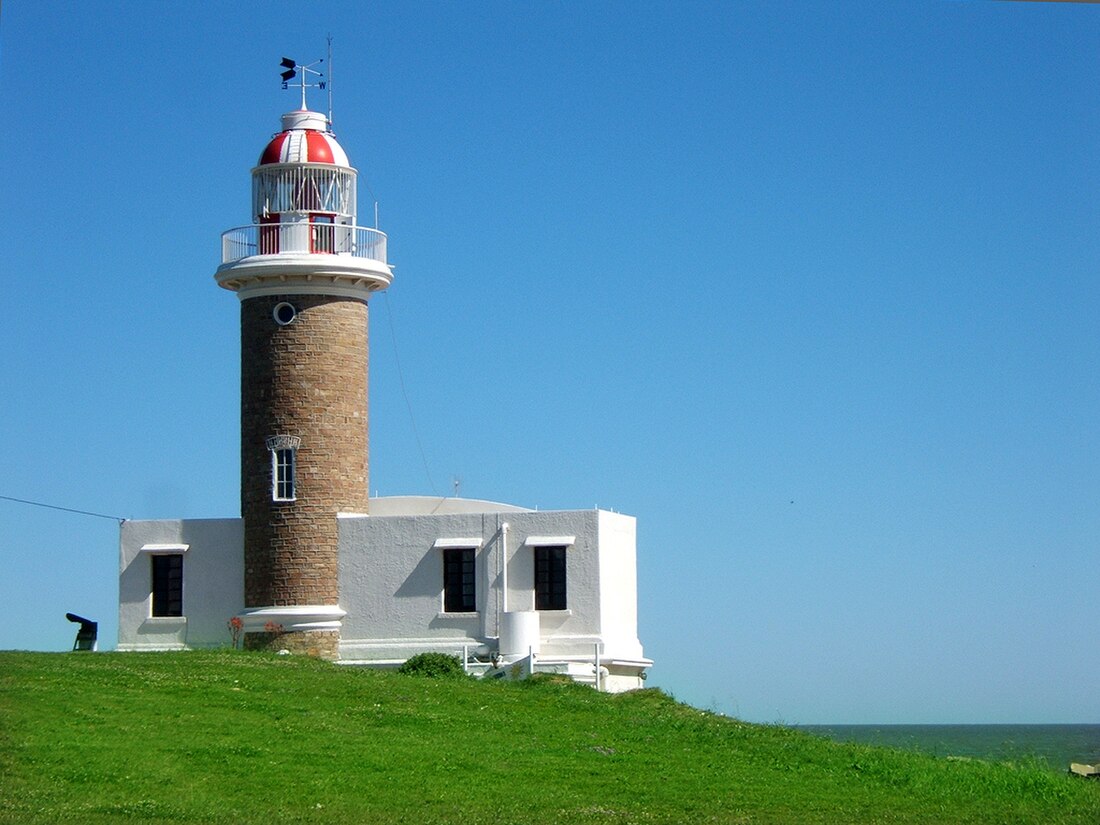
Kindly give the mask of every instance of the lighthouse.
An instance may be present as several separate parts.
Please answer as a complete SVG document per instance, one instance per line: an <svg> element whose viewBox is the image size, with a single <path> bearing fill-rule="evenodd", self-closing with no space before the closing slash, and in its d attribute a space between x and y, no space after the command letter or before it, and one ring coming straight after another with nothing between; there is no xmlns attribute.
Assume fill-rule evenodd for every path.
<svg viewBox="0 0 1100 825"><path fill-rule="evenodd" d="M640 688L652 661L645 657L637 632L636 519L608 510L549 510L457 496L394 495L368 499L368 305L371 295L392 284L386 237L378 228L356 225L356 171L331 129L331 118L306 108L306 73L318 73L284 58L284 81L301 69L302 108L282 115L281 128L262 146L252 177L251 223L224 231L217 285L236 293L240 302L241 370L240 518L126 520L120 525L118 650L178 650L229 645L306 654L355 666L394 667L423 652L460 656L468 674L508 679L538 672L556 673L610 692Z"/></svg>
<svg viewBox="0 0 1100 825"><path fill-rule="evenodd" d="M392 282L383 232L356 223L356 172L323 114L305 109L304 74L302 109L282 115L281 129L266 143L252 172L252 222L222 234L222 262L214 275L219 286L237 293L240 303L241 351L241 514L243 522L244 610L240 613L245 647L283 649L336 659L344 610L339 603L337 515L368 512L368 298Z"/></svg>

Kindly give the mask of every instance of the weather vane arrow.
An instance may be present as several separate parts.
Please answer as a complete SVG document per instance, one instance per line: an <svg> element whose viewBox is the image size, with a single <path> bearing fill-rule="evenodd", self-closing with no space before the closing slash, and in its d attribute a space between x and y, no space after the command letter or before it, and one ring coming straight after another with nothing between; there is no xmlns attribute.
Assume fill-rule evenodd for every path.
<svg viewBox="0 0 1100 825"><path fill-rule="evenodd" d="M292 59L284 56L279 65L285 69L280 74L282 81L282 89L288 89L291 81L296 77L300 77L300 83L294 85L300 85L301 91L301 109L306 110L306 88L326 89L326 82L320 79L324 77L324 73L312 68L324 62L324 58L307 65L299 65ZM308 83L309 75L313 75L319 78L318 83Z"/></svg>

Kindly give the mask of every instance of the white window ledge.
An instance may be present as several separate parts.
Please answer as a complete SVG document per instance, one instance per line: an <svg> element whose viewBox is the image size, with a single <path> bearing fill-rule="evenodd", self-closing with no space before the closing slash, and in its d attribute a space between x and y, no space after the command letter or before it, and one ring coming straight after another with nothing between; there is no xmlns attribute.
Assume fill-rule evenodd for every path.
<svg viewBox="0 0 1100 825"><path fill-rule="evenodd" d="M576 536L528 536L523 543L528 546L573 546L576 540Z"/></svg>
<svg viewBox="0 0 1100 825"><path fill-rule="evenodd" d="M477 549L481 547L483 543L481 537L473 537L471 538L439 538L433 544L433 548L442 549Z"/></svg>
<svg viewBox="0 0 1100 825"><path fill-rule="evenodd" d="M184 553L189 550L189 545L185 544L170 544L151 543L143 545L140 549L140 552L152 554L173 554Z"/></svg>

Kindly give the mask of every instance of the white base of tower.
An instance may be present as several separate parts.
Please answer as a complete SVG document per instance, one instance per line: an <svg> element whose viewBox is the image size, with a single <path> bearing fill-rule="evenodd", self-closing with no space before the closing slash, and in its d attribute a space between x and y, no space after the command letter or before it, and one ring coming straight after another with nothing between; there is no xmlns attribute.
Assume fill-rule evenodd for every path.
<svg viewBox="0 0 1100 825"><path fill-rule="evenodd" d="M340 631L346 612L341 607L333 605L314 605L296 606L276 606L246 609L238 615L243 622L243 632L248 633L270 632L274 626L281 632Z"/></svg>

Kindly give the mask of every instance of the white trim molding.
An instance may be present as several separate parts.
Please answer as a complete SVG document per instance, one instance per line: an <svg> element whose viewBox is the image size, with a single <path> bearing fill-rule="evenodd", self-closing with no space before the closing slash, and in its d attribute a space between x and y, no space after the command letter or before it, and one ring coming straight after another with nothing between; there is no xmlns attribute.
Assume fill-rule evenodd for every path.
<svg viewBox="0 0 1100 825"><path fill-rule="evenodd" d="M478 549L483 545L483 540L479 537L473 537L471 538L439 538L433 544L433 548L440 549Z"/></svg>
<svg viewBox="0 0 1100 825"><path fill-rule="evenodd" d="M262 632L270 624L281 626L282 632L324 630L340 630L346 612L337 605L293 605L291 606L275 606L245 609L238 614L244 623L243 631L248 632Z"/></svg>
<svg viewBox="0 0 1100 825"><path fill-rule="evenodd" d="M527 546L561 546L572 547L576 541L576 536L529 536L524 540L523 544Z"/></svg>
<svg viewBox="0 0 1100 825"><path fill-rule="evenodd" d="M144 553L161 555L166 554L179 554L186 553L189 549L189 544L172 544L148 543L141 547L139 552Z"/></svg>
<svg viewBox="0 0 1100 825"><path fill-rule="evenodd" d="M269 451L275 451L288 449L293 450L299 449L301 444L301 438L297 436L282 434L267 437L265 442L266 446Z"/></svg>

